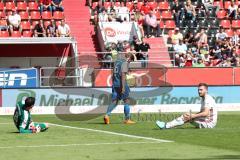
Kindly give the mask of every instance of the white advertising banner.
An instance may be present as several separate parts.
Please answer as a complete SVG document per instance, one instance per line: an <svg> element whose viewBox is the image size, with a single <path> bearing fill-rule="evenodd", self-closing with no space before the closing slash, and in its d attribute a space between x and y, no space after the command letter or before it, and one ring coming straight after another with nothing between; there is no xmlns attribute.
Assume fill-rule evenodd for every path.
<svg viewBox="0 0 240 160"><path fill-rule="evenodd" d="M124 23L116 22L102 22L98 25L100 25L101 31L102 36L105 42L112 42L117 43L119 41L128 41L133 39L133 36L137 36L137 32L134 26L134 22L122 22Z"/></svg>

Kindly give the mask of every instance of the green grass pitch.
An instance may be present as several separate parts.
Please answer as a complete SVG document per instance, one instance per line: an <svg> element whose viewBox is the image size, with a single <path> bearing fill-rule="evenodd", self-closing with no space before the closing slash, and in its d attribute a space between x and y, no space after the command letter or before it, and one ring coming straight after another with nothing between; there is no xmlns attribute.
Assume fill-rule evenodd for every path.
<svg viewBox="0 0 240 160"><path fill-rule="evenodd" d="M0 160L86 160L102 159L117 160L150 160L173 159L179 160L196 159L217 159L240 159L240 112L220 112L217 128L211 129L196 129L189 125L169 130L159 130L156 126L154 120L145 120L141 119L135 125L124 125L119 115L112 115L110 125L104 125L102 121L102 117L86 122L77 122L63 121L57 118L53 115L33 115L34 121L45 122L67 126L71 126L74 128L68 128L60 126L53 126L46 132L35 134L18 134L16 129L12 122L12 116L0 116ZM163 142L155 140L158 139L169 140L174 142ZM111 131L111 134L100 132L95 130ZM134 135L148 138L141 138L132 136L128 137L125 135ZM119 135L114 133L124 133L124 135ZM155 139L148 139L150 137Z"/></svg>

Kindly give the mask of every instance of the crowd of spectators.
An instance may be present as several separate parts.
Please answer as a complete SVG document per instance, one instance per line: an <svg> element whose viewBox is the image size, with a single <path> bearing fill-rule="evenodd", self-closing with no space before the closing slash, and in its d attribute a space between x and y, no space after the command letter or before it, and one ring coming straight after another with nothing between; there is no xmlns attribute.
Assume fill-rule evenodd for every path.
<svg viewBox="0 0 240 160"><path fill-rule="evenodd" d="M210 31L212 26L199 26L199 21L210 17L211 12L215 12L216 13L220 10L220 6L214 5L214 0L203 0L193 5L191 0L187 0L186 3L181 3L177 0L174 0L171 10L173 11L174 18L177 28L175 28L174 32L171 36L171 42L172 46L170 50L174 53L172 56L175 61L175 65L181 67L204 67L208 66L225 67L240 66L240 40L239 35L235 30L233 36L230 36L226 33L224 28L220 26L217 26L217 33L213 35L208 35L207 32ZM227 9L225 18L231 20L238 19L238 13L240 10L233 0ZM185 30L180 30L181 27L189 28L186 33L180 32ZM184 22L186 24L190 24L190 26L183 26L180 24ZM212 17L211 22L214 18L218 21L215 13L215 17Z"/></svg>
<svg viewBox="0 0 240 160"><path fill-rule="evenodd" d="M137 22L139 28L141 32L143 37L148 37L146 38L155 37L160 37L161 35L161 31L159 23L160 23L156 16L154 10L156 10L149 5L147 0L144 0L142 6L140 7L136 6L138 5L138 1L134 1L132 6L131 7L131 8L126 7L126 4L123 2L121 2L119 7L115 7L114 2L111 3L110 7L106 8L104 6L102 2L103 1L99 1L96 7L92 9L92 18L95 24L96 24L100 21L101 22L126 22L133 21Z"/></svg>
<svg viewBox="0 0 240 160"><path fill-rule="evenodd" d="M1 14L0 18L0 30L3 31L8 31L10 36L12 36L14 31L17 31L20 35L16 37L21 37L23 32L23 30L21 22L25 21L30 22L31 26L29 31L32 33L32 37L69 37L70 35L70 27L66 24L65 19L63 19L57 22L52 17L50 20L44 21L44 19L36 20L29 19L25 20L25 19L22 20L17 7L16 8L12 8L12 10L6 11L6 14ZM62 0L40 0L38 1L39 5L39 9L40 15L45 11L49 11L53 15L55 11L59 11L63 13L64 9L62 5ZM44 23L47 22L49 23Z"/></svg>

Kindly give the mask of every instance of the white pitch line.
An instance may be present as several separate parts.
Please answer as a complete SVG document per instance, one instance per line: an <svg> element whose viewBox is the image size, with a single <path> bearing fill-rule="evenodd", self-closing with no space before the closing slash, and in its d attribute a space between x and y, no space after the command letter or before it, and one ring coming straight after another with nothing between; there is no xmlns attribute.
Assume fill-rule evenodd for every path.
<svg viewBox="0 0 240 160"><path fill-rule="evenodd" d="M14 124L12 123L14 122L9 123L11 122L8 122L4 123L0 123L0 125Z"/></svg>
<svg viewBox="0 0 240 160"><path fill-rule="evenodd" d="M73 129L82 130L96 132L108 134L114 135L127 137L139 139L149 140L153 141L162 142L173 142L175 141L160 139L149 137L139 136L127 134L114 132L101 130L87 128L83 128L70 126L63 125L51 123L48 123L51 125L61 127Z"/></svg>
<svg viewBox="0 0 240 160"><path fill-rule="evenodd" d="M69 144L56 144L42 145L22 146L12 146L0 147L0 149L5 149L20 148L34 148L49 147L62 147L77 146L91 146L106 145L119 145L134 144L157 144L161 142L112 142L110 143L91 143Z"/></svg>

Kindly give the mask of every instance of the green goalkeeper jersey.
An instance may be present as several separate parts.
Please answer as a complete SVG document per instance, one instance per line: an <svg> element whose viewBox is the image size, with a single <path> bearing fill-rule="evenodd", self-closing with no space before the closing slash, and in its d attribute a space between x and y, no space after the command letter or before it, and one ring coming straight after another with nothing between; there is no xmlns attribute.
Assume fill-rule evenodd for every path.
<svg viewBox="0 0 240 160"><path fill-rule="evenodd" d="M32 121L31 119L31 115L29 111L25 110L25 106L22 102L18 102L16 106L15 112L14 113L13 120L15 125L18 129L20 133L32 133L32 130L29 129L29 126Z"/></svg>

